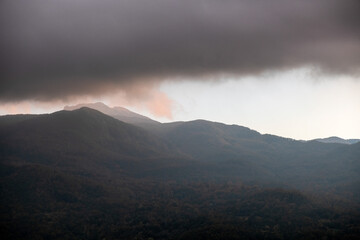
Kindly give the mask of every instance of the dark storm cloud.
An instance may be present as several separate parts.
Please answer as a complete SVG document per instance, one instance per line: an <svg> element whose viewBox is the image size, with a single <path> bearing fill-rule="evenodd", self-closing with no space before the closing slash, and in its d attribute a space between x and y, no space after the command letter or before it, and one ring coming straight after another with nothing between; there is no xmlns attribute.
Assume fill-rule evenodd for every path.
<svg viewBox="0 0 360 240"><path fill-rule="evenodd" d="M281 70L308 65L316 66L328 73L358 74L360 64L360 1L356 0L228 0L216 1L194 0L101 0L2 0L0 4L0 49L1 73L0 100L7 101L34 99L46 100L81 94L91 94L126 86L133 83L140 84L145 81L182 76L208 76L225 73L242 75L249 74L256 74L269 70Z"/></svg>

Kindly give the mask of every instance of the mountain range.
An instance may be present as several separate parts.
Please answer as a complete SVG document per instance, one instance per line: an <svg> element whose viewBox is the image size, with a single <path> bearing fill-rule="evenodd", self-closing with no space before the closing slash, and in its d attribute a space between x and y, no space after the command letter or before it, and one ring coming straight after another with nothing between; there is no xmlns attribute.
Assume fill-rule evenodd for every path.
<svg viewBox="0 0 360 240"><path fill-rule="evenodd" d="M64 109L69 111L79 109L83 107L94 109L112 117L124 122L128 123L145 128L149 130L153 130L154 128L158 130L161 123L147 117L131 111L125 108L121 107L109 107L100 101L95 103L88 103L80 104L72 106L65 106ZM360 142L360 139L344 139L334 136L326 138L318 138L313 140L326 143L328 143L354 144ZM178 123L174 123L174 125Z"/></svg>
<svg viewBox="0 0 360 240"><path fill-rule="evenodd" d="M360 144L324 143L318 140L301 141L260 133L245 127L200 120L185 122L161 123L123 108L110 108L101 103L87 105L78 105L56 113L37 115L9 115L0 117L1 217L0 227L6 238L17 239L32 238L75 239L79 238L136 239L295 239L317 239L315 232L332 239L354 239L358 236L360 197Z"/></svg>

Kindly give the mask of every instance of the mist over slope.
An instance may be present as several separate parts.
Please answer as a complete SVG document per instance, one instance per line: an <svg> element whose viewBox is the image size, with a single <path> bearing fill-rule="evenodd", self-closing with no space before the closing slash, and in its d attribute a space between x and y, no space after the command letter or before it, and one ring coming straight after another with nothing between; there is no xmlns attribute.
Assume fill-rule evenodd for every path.
<svg viewBox="0 0 360 240"><path fill-rule="evenodd" d="M98 103L88 103L80 104L72 106L66 106L65 105L64 110L70 111L82 108L83 107L94 109L112 117L124 122L147 128L155 127L161 123L147 117L131 111L123 107L112 107L112 108L100 102L96 102Z"/></svg>

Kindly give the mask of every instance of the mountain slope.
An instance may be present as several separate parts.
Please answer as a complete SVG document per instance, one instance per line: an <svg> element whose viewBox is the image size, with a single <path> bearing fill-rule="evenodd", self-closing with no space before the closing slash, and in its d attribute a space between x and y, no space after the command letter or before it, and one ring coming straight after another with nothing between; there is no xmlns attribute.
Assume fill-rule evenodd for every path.
<svg viewBox="0 0 360 240"><path fill-rule="evenodd" d="M100 171L100 169L108 171L118 169L134 168L137 164L143 168L155 166L163 161L168 162L172 159L177 159L178 156L175 150L168 144L159 138L148 133L140 128L127 124L89 108L83 108L73 111L62 111L51 114L26 117L21 115L17 116L6 116L0 118L0 148L1 160L4 162L23 162L23 161L35 163L59 166L71 169L87 169L96 172Z"/></svg>
<svg viewBox="0 0 360 240"><path fill-rule="evenodd" d="M162 124L148 131L122 122L89 108L84 108L73 111L62 111L47 115L15 116L0 117L0 152L3 162L32 163L45 164L72 170L106 174L124 172L157 179L162 178L177 180L211 180L221 181L236 180L265 185L315 190L333 189L353 185L358 181L359 175L358 168L360 159L355 145L327 144L316 141L302 142L270 135L264 135L244 127L211 122L202 120Z"/></svg>
<svg viewBox="0 0 360 240"><path fill-rule="evenodd" d="M206 164L203 167L223 179L237 178L243 181L269 183L284 187L295 187L301 189L323 190L329 188L338 188L342 185L351 184L358 181L359 175L355 170L360 163L360 157L350 145L336 144L327 144L315 141L303 142L266 134L264 135L244 127L229 125L201 120L187 122L180 122L163 124L161 130L153 130L159 135L175 146L184 153ZM345 151L349 154L341 155Z"/></svg>
<svg viewBox="0 0 360 240"><path fill-rule="evenodd" d="M74 111L64 111L43 115L20 115L0 117L0 238L5 239L206 239L316 239L320 236L329 239L358 239L359 234L360 172L360 143L351 145L322 143L317 141L301 142L270 135L262 135L248 128L200 120L196 121L161 124L159 128L148 131L125 123L92 109L82 108ZM281 190L272 187L281 185Z"/></svg>

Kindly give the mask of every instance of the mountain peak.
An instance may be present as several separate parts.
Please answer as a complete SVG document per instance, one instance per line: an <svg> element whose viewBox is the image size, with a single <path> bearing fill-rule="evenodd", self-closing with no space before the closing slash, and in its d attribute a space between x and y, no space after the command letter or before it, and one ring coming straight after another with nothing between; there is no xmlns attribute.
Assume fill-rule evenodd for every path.
<svg viewBox="0 0 360 240"><path fill-rule="evenodd" d="M65 105L64 110L71 111L85 107L89 108L94 109L112 117L124 122L136 125L141 125L158 124L160 123L147 117L131 111L123 107L110 107L105 104L101 102L96 102L94 103L84 103L72 106L66 106Z"/></svg>
<svg viewBox="0 0 360 240"><path fill-rule="evenodd" d="M85 103L79 104L72 106L66 106L65 105L64 110L71 111L79 109L85 107L97 110L107 115L113 115L117 113L113 108L111 108L103 103L101 102L98 102L94 103Z"/></svg>

